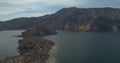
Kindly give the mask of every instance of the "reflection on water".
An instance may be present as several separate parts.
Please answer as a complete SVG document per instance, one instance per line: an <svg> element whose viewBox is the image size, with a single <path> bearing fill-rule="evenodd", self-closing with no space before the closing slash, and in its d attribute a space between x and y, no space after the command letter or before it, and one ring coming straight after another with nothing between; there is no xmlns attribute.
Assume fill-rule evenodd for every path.
<svg viewBox="0 0 120 63"><path fill-rule="evenodd" d="M62 31L58 31L58 35L48 36L44 38L46 38L50 40L51 40L55 41L57 45L57 49L56 56L57 63L120 63L120 41L119 36L120 38L120 33L104 32L99 33L95 32L76 32Z"/></svg>

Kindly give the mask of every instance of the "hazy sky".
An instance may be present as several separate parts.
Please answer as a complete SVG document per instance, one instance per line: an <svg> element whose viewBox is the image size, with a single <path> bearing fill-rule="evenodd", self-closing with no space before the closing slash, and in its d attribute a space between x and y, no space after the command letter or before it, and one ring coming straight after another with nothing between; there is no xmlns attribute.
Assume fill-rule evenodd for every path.
<svg viewBox="0 0 120 63"><path fill-rule="evenodd" d="M76 7L83 8L98 7L111 7L120 8L120 0L0 0L0 21L2 21L14 18L21 17L26 17L37 16L41 16L46 14L50 14L55 12L62 8L69 7Z"/></svg>

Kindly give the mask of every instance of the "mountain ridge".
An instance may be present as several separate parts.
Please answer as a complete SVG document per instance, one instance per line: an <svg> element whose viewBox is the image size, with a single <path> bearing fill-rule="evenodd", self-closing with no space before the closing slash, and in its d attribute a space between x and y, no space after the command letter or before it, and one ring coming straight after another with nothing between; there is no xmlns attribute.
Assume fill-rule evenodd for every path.
<svg viewBox="0 0 120 63"><path fill-rule="evenodd" d="M72 7L68 8L65 8L61 9L55 13L54 14L46 15L39 17L23 18L19 18L11 20L9 20L5 22L0 22L0 30L15 30L24 29L28 29L34 26L42 24L46 24L46 26L51 26L49 27L55 28L61 30L65 30L80 31L96 31L94 32L101 31L117 31L115 30L119 31L120 29L120 9L118 8L112 8L108 7L102 8L81 8ZM101 29L101 28L105 28L106 29ZM104 22L104 23L101 22L105 21ZM113 29L116 28L116 30ZM97 19L100 18L102 19ZM103 24L98 24L101 23ZM111 21L112 19L112 23ZM101 18L102 17L104 18ZM100 26L97 26L98 25ZM96 28L98 29L95 29ZM107 30L108 29L110 30Z"/></svg>

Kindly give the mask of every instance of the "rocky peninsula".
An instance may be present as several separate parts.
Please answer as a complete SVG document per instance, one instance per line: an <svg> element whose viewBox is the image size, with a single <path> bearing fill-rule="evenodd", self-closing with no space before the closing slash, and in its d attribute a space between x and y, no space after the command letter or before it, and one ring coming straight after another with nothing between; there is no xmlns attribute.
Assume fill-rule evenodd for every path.
<svg viewBox="0 0 120 63"><path fill-rule="evenodd" d="M53 30L43 26L35 26L37 27L29 28L31 29L24 31L26 32L23 32L21 36L24 38L20 40L19 39L18 44L19 44L17 48L17 52L20 54L17 56L9 57L1 61L0 62L1 63L47 63L47 61L49 57L49 52L51 49L55 44L53 41L47 40L43 38L40 37L51 34L55 34L56 32L55 30L53 33ZM35 32L30 31L32 30ZM38 32L39 30L39 34ZM36 34L37 32L37 36Z"/></svg>

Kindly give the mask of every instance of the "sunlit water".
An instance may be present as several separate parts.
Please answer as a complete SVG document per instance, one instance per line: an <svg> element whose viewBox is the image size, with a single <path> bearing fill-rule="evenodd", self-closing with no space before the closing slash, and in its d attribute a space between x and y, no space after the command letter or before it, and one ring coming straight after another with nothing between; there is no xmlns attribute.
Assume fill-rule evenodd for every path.
<svg viewBox="0 0 120 63"><path fill-rule="evenodd" d="M54 63L120 63L120 33L118 32L114 33L110 32L78 32L62 31L58 31L58 34L56 35L48 36L44 37L55 42L56 44L56 50L53 52L57 52L54 55L53 60L54 58L56 59L51 61Z"/></svg>
<svg viewBox="0 0 120 63"><path fill-rule="evenodd" d="M16 30L12 31L0 31L0 60L5 58L8 57L13 56L18 54L15 49L16 49L18 44L18 40L22 38L18 37L14 37L17 35L20 35L23 30L19 30L15 31Z"/></svg>

